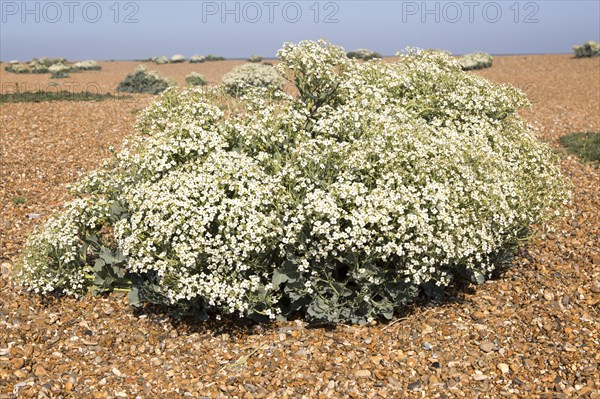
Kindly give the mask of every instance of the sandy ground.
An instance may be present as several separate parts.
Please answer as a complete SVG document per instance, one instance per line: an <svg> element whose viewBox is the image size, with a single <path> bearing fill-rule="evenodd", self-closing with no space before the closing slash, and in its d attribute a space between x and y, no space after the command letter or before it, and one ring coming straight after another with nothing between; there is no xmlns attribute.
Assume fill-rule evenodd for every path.
<svg viewBox="0 0 600 399"><path fill-rule="evenodd" d="M563 171L573 182L572 216L556 222L556 231L534 242L515 260L515 267L497 279L452 297L443 303L420 303L391 323L361 327L342 325L329 328L312 328L302 320L266 325L253 325L233 320L205 323L189 320L176 320L158 309L136 312L127 306L124 293L78 300L70 298L41 298L21 291L10 278L10 271L30 231L69 198L64 185L99 165L111 146L117 146L132 132L137 113L155 97L137 94L128 99L87 102L22 103L0 105L0 300L0 398L177 398L181 397L240 398L450 398L600 398L600 171L570 155L562 158ZM557 148L559 136L576 131L600 131L600 59L573 59L570 55L495 56L493 68L474 72L494 81L516 85L528 94L534 106L522 112L535 128L540 139ZM12 91L17 83L22 91L53 88L109 92L140 62L102 62L102 71L71 74L70 78L53 81L46 75L12 75L0 70L0 85L3 93ZM198 64L146 65L182 84L189 71L203 73L212 84L242 60ZM25 204L13 204L15 197L25 198Z"/></svg>

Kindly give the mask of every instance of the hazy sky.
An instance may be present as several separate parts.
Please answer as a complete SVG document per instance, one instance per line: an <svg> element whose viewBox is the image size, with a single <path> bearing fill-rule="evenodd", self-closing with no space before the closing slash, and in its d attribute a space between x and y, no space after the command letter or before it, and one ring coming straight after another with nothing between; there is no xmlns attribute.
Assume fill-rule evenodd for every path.
<svg viewBox="0 0 600 399"><path fill-rule="evenodd" d="M572 45L591 40L600 41L600 0L576 1L560 0L524 1L384 1L349 0L329 1L150 1L78 1L72 0L42 1L0 0L1 19L0 32L0 59L4 61L15 59L24 60L44 56L62 56L71 60L86 59L140 59L161 55L171 56L179 52L188 58L194 54L214 54L232 58L244 58L254 53L273 58L283 42L324 38L349 50L359 48L369 48L389 56L406 47L439 48L458 54L480 50L496 54L535 53L570 53Z"/></svg>

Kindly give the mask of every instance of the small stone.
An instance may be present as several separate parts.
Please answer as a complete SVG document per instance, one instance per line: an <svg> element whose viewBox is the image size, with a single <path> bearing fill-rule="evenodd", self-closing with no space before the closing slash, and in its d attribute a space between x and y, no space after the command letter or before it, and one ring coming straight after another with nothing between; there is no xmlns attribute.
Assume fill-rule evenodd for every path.
<svg viewBox="0 0 600 399"><path fill-rule="evenodd" d="M476 312L471 313L471 317L475 320L479 320L484 318L485 316L483 312L479 311L474 311Z"/></svg>
<svg viewBox="0 0 600 399"><path fill-rule="evenodd" d="M422 383L418 380L414 382L409 384L408 387L409 390L416 390L420 388L421 384Z"/></svg>
<svg viewBox="0 0 600 399"><path fill-rule="evenodd" d="M509 366L505 363L499 363L497 366L498 369L504 374L505 374L509 372Z"/></svg>
<svg viewBox="0 0 600 399"><path fill-rule="evenodd" d="M41 217L41 214L35 213L31 213L27 214L27 216L29 219L37 219Z"/></svg>
<svg viewBox="0 0 600 399"><path fill-rule="evenodd" d="M15 358L10 361L14 369L21 369L23 366L24 368L25 361L23 358L19 357L20 358Z"/></svg>
<svg viewBox="0 0 600 399"><path fill-rule="evenodd" d="M479 347L483 352L488 353L494 350L496 346L494 343L487 341L482 343L481 343Z"/></svg>
<svg viewBox="0 0 600 399"><path fill-rule="evenodd" d="M600 265L600 254L593 254L591 258L593 264L596 265Z"/></svg>
<svg viewBox="0 0 600 399"><path fill-rule="evenodd" d="M428 342L424 342L423 344L423 348L426 350L432 350L432 345L429 343Z"/></svg>
<svg viewBox="0 0 600 399"><path fill-rule="evenodd" d="M472 379L476 381L481 381L485 380L489 378L487 375L483 374L477 374L477 373L472 375Z"/></svg>
<svg viewBox="0 0 600 399"><path fill-rule="evenodd" d="M46 370L41 366L39 365L35 367L34 374L39 377L42 376L46 375L47 374Z"/></svg>
<svg viewBox="0 0 600 399"><path fill-rule="evenodd" d="M112 371L112 373L118 377L121 377L122 375L122 374L118 368L113 368Z"/></svg>
<svg viewBox="0 0 600 399"><path fill-rule="evenodd" d="M0 275L9 275L12 269L12 264L7 262L4 262L0 264Z"/></svg>
<svg viewBox="0 0 600 399"><path fill-rule="evenodd" d="M368 378L371 376L371 372L368 370L359 370L355 372L356 379L357 378Z"/></svg>
<svg viewBox="0 0 600 399"><path fill-rule="evenodd" d="M548 301L552 301L554 299L554 295L553 294L549 292L545 292L543 295L544 299L546 299Z"/></svg>

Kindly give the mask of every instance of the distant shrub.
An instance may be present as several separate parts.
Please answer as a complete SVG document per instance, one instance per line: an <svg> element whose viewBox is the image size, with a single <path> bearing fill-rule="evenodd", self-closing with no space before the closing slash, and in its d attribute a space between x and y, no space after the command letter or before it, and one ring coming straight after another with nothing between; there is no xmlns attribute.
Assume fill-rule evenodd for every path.
<svg viewBox="0 0 600 399"><path fill-rule="evenodd" d="M207 82L206 78L202 75L196 72L193 72L186 76L185 80L187 85L192 86L203 86L207 84Z"/></svg>
<svg viewBox="0 0 600 399"><path fill-rule="evenodd" d="M206 61L220 61L225 60L225 57L213 55L210 54L204 57L205 62Z"/></svg>
<svg viewBox="0 0 600 399"><path fill-rule="evenodd" d="M205 62L205 57L200 55L193 55L190 59L189 63L201 63Z"/></svg>
<svg viewBox="0 0 600 399"><path fill-rule="evenodd" d="M127 75L125 79L118 84L117 91L122 92L134 93L157 94L161 93L169 87L174 85L175 83L161 76L156 71L148 71L142 64L132 73Z"/></svg>
<svg viewBox="0 0 600 399"><path fill-rule="evenodd" d="M157 57L153 57L152 60L155 64L165 64L169 63L169 59L165 56L161 56Z"/></svg>
<svg viewBox="0 0 600 399"><path fill-rule="evenodd" d="M16 63L11 62L10 64L5 67L5 71L10 73L19 74L23 74L30 73L30 70L27 65Z"/></svg>
<svg viewBox="0 0 600 399"><path fill-rule="evenodd" d="M101 66L95 61L93 60L86 60L84 61L78 62L72 65L71 67L71 71L75 72L82 71L96 71L101 70Z"/></svg>
<svg viewBox="0 0 600 399"><path fill-rule="evenodd" d="M236 67L231 71L223 76L223 84L227 93L234 96L238 96L245 93L249 87L259 87L275 89L280 88L283 82L282 79L274 68L266 65L251 63L247 63Z"/></svg>
<svg viewBox="0 0 600 399"><path fill-rule="evenodd" d="M34 60L30 61L29 65L31 73L38 74L48 73L49 71L49 67L43 63L38 61L34 59Z"/></svg>
<svg viewBox="0 0 600 399"><path fill-rule="evenodd" d="M600 43L593 41L589 41L581 45L573 46L573 50L576 58L580 58L600 56Z"/></svg>
<svg viewBox="0 0 600 399"><path fill-rule="evenodd" d="M185 58L184 56L180 54L177 54L172 56L170 62L173 63L183 63L185 62Z"/></svg>
<svg viewBox="0 0 600 399"><path fill-rule="evenodd" d="M259 55L251 55L247 60L247 62L256 63L258 63L262 61L263 59L263 57Z"/></svg>
<svg viewBox="0 0 600 399"><path fill-rule="evenodd" d="M61 78L65 78L69 76L70 68L70 67L64 64L60 63L56 64L54 64L49 67L48 70L51 74L51 78L54 79Z"/></svg>
<svg viewBox="0 0 600 399"><path fill-rule="evenodd" d="M350 51L346 54L348 58L355 59L369 60L371 59L382 58L382 55L380 53L366 49L358 49L356 50Z"/></svg>
<svg viewBox="0 0 600 399"><path fill-rule="evenodd" d="M469 54L462 56L464 57L459 58L459 62L463 70L470 70L483 69L491 67L493 62L493 58L490 54L483 52L476 52Z"/></svg>

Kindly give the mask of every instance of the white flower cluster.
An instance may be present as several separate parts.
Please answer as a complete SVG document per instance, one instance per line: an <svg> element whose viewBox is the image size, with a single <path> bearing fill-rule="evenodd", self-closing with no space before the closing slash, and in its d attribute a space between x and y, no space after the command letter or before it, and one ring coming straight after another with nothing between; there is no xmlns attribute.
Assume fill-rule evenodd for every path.
<svg viewBox="0 0 600 399"><path fill-rule="evenodd" d="M26 251L18 270L18 277L28 285L32 291L43 294L57 290L61 290L69 295L76 295L82 292L86 285L86 280L91 273L91 267L86 262L87 252L82 240L91 232L97 230L108 212L108 204L101 199L78 199L68 204L65 210L49 219L29 238Z"/></svg>
<svg viewBox="0 0 600 399"><path fill-rule="evenodd" d="M530 225L547 220L569 198L566 184L547 147L536 140L515 109L528 103L519 91L461 71L461 65L442 52L408 51L397 63L359 63L346 57L343 49L323 41L284 45L276 70L296 86L297 96L262 89L250 90L239 102L220 94L218 88L196 88L179 93L171 88L143 113L137 125L138 133L106 167L81 182L77 189L102 203L118 201L127 213L115 226L115 239L128 258L127 270L141 276L151 276L152 283L171 304L199 299L225 313L260 313L274 318L287 303L318 303L313 312L328 312L326 304L346 298L371 317L385 307L383 302L402 303L394 287L426 284L447 285L459 267L486 276L494 267L494 255L519 244ZM26 282L36 289L77 291L81 282L73 277L61 282L43 273L53 264L46 255L58 247L75 247L78 226L89 221L67 213L30 240L25 270ZM90 216L90 225L98 221Z"/></svg>
<svg viewBox="0 0 600 399"><path fill-rule="evenodd" d="M260 87L276 89L280 88L283 82L278 74L272 66L268 65L253 63L247 63L236 67L231 71L224 75L222 80L226 91L233 95L242 95L252 87Z"/></svg>
<svg viewBox="0 0 600 399"><path fill-rule="evenodd" d="M101 67L96 61L92 60L87 60L75 63L71 66L71 70L75 72L80 71L101 70Z"/></svg>

